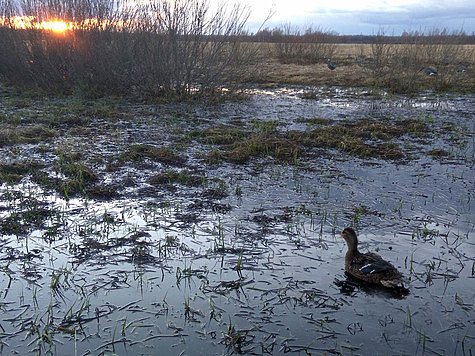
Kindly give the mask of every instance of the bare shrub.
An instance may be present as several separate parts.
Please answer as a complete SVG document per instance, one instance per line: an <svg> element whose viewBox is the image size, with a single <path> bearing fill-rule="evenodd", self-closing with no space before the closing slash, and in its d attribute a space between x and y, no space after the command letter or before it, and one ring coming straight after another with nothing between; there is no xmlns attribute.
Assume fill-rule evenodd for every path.
<svg viewBox="0 0 475 356"><path fill-rule="evenodd" d="M380 78L384 76L392 65L392 57L394 53L394 46L388 43L385 39L385 34L383 30L379 30L378 34L375 37L375 41L371 45L371 51L372 55L371 60L367 61L371 64L369 66L373 73L376 78Z"/></svg>
<svg viewBox="0 0 475 356"><path fill-rule="evenodd" d="M48 1L30 0L19 2L0 0L0 11L4 20L0 28L0 75L10 83L25 86L37 86L46 90L69 91L79 88L94 96L109 93L128 94L132 92L139 96L182 96L194 94L217 95L221 87L234 85L243 73L242 67L250 63L255 52L250 45L239 41L249 14L245 7L237 5L229 9L223 5L211 12L207 0L151 0L139 2L130 2L126 0L63 1L53 0ZM73 26L73 30L62 33L55 33L41 28L41 23L52 19L60 19ZM18 28L12 20L16 16L28 16L29 22L27 28Z"/></svg>
<svg viewBox="0 0 475 356"><path fill-rule="evenodd" d="M302 33L300 29L290 24L286 24L279 28L274 29L273 35L276 40L275 46L277 55L281 63L298 63L303 64L316 63L332 57L336 49L336 44L332 40L332 35L328 32L318 28L316 29L309 27Z"/></svg>

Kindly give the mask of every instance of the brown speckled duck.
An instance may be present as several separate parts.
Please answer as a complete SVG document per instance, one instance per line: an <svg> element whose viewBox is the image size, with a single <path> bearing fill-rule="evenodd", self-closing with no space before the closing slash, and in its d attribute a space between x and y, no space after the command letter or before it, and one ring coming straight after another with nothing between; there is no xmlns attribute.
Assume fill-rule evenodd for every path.
<svg viewBox="0 0 475 356"><path fill-rule="evenodd" d="M358 240L355 232L352 228L348 227L342 231L340 237L344 238L347 244L348 248L345 258L345 268L346 272L355 277L366 282L377 284L390 288L404 288L403 283L403 276L391 263L384 260L377 254L369 252L370 253L360 253L357 248Z"/></svg>

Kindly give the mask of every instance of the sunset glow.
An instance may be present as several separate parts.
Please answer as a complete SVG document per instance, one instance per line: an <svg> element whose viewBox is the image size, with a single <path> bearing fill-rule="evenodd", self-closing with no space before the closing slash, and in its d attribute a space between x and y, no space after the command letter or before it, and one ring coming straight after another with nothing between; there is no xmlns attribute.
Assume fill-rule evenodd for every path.
<svg viewBox="0 0 475 356"><path fill-rule="evenodd" d="M4 26L16 29L30 29L49 30L59 34L69 31L114 28L120 28L124 26L124 22L120 20L116 21L104 20L100 21L97 19L85 19L80 22L69 22L58 19L51 19L43 21L38 21L34 16L15 16L17 17L5 18L0 17L0 26Z"/></svg>
<svg viewBox="0 0 475 356"><path fill-rule="evenodd" d="M7 19L0 19L0 25L7 25L19 29L27 29L32 28L45 30L49 30L53 31L57 33L62 33L68 30L72 30L74 26L71 22L68 23L64 21L60 20L52 20L37 22L34 17L28 16L18 16L13 18Z"/></svg>
<svg viewBox="0 0 475 356"><path fill-rule="evenodd" d="M50 21L46 22L43 22L39 24L39 28L49 30L51 30L55 32L63 32L69 29L71 29L71 24L68 25L66 22L62 21Z"/></svg>

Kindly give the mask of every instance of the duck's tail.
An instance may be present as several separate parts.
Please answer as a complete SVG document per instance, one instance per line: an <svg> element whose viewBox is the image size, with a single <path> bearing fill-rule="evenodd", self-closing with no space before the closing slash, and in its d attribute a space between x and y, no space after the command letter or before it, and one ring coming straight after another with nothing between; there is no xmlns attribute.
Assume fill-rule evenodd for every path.
<svg viewBox="0 0 475 356"><path fill-rule="evenodd" d="M404 285L404 279L402 278L398 279L388 279L384 280L384 279L380 281L381 285L388 288L394 289L406 294L407 293L408 294L409 293L409 289L407 289Z"/></svg>
<svg viewBox="0 0 475 356"><path fill-rule="evenodd" d="M384 287L391 288L404 287L402 280L398 279L389 279L385 280L383 278L380 282Z"/></svg>

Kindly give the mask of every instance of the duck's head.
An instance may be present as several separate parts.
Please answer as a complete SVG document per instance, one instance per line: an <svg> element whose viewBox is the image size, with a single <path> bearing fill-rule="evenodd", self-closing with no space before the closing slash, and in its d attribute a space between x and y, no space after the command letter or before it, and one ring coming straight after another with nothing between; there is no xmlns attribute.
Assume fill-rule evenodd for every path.
<svg viewBox="0 0 475 356"><path fill-rule="evenodd" d="M353 228L349 227L347 227L341 232L340 237L342 237L346 242L350 250L355 250L357 249L358 241L356 234L356 233Z"/></svg>

